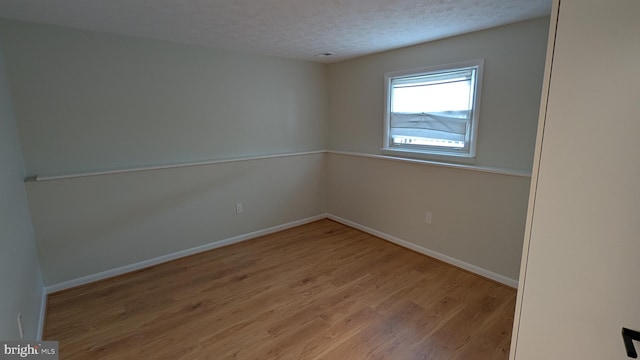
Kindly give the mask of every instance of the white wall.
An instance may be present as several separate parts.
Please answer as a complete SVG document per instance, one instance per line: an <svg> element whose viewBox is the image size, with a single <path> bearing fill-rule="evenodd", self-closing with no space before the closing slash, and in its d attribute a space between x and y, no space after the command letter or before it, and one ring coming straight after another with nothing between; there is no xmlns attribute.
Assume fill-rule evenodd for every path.
<svg viewBox="0 0 640 360"><path fill-rule="evenodd" d="M38 323L40 315L40 304L43 290L32 225L29 213L23 182L25 172L13 110L4 68L3 52L0 47L0 170L0 230L0 340L19 339L17 324L17 314L22 313L26 339L36 339L38 332Z"/></svg>
<svg viewBox="0 0 640 360"><path fill-rule="evenodd" d="M357 156L330 154L328 158L328 212L335 215L508 278L514 282L518 277L525 223L529 183L528 177L495 174ZM482 167L496 167L521 173L531 171L548 31L548 17L532 20L416 46L387 52L329 65L329 142L331 150L361 153L366 155L379 154L382 142L384 99L384 73L394 71L485 58L476 165ZM426 211L433 212L433 222L429 226L424 221Z"/></svg>
<svg viewBox="0 0 640 360"><path fill-rule="evenodd" d="M640 331L640 221L640 192L638 188L640 149L638 140L640 104L638 100L640 44L640 3L636 0L597 1L563 0L554 2L553 18L557 18L557 26L552 26L553 56L548 63L549 71L541 116L541 130L535 172L536 183L532 190L533 205L529 208L523 265L517 303L510 359L527 360L549 359L620 360L628 359L621 334L622 327ZM640 343L635 341L636 350Z"/></svg>
<svg viewBox="0 0 640 360"><path fill-rule="evenodd" d="M180 162L219 159L324 149L326 145L326 120L327 106L325 65L197 47L131 37L4 20L0 22L0 37L4 42L9 77L28 175L42 175Z"/></svg>

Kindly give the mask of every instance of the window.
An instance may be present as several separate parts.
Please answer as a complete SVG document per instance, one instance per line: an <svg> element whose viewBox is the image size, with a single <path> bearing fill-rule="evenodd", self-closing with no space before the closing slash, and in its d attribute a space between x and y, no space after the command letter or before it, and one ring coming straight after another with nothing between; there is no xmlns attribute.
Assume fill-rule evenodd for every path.
<svg viewBox="0 0 640 360"><path fill-rule="evenodd" d="M384 150L414 154L428 154L471 158L475 156L476 136L478 120L483 60L476 60L463 63L385 74L387 97L385 116Z"/></svg>

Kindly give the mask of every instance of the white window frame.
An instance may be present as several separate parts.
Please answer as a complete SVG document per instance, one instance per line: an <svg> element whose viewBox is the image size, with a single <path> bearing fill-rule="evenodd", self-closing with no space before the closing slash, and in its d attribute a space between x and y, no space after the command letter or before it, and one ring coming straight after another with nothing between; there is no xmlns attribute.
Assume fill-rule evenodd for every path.
<svg viewBox="0 0 640 360"><path fill-rule="evenodd" d="M481 94L484 58L456 63L385 73L385 103L383 145L382 151L394 155L440 160L469 161L473 161L476 155L477 136L481 99ZM390 135L392 94L391 84L394 79L415 77L451 71L461 70L470 68L477 68L475 78L473 108L468 131L466 135L464 149L449 149L433 146L408 147L397 145L391 145Z"/></svg>

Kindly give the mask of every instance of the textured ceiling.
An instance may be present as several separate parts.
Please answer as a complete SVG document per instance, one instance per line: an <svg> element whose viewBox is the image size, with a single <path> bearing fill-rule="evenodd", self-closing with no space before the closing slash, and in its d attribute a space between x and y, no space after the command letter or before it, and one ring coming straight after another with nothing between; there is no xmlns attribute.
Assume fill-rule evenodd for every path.
<svg viewBox="0 0 640 360"><path fill-rule="evenodd" d="M75 28L130 35L196 45L323 62L331 62L461 34L550 14L552 0L0 0L0 17L65 26ZM313 55L330 51L334 56L324 58Z"/></svg>

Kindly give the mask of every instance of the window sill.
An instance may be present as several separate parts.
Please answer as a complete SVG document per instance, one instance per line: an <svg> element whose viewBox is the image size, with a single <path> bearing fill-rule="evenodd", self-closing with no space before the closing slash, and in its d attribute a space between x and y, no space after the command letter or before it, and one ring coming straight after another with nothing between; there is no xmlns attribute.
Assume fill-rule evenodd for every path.
<svg viewBox="0 0 640 360"><path fill-rule="evenodd" d="M446 153L429 152L429 153L422 151L413 151L409 149L387 148L380 148L381 152L386 155L404 158L438 162L457 164L471 165L475 164L475 156L469 155L467 154L453 155Z"/></svg>

